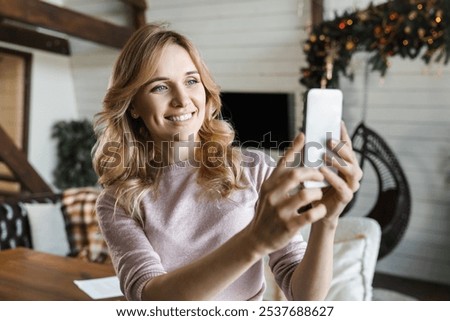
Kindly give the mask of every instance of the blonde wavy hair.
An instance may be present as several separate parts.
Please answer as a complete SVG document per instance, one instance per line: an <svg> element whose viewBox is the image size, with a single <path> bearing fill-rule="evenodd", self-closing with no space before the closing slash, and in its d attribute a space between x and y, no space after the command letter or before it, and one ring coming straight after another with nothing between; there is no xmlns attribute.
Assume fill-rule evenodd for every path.
<svg viewBox="0 0 450 321"><path fill-rule="evenodd" d="M161 173L161 169L152 165L158 155L149 133L142 120L131 117L130 107L135 96L139 90L154 74L163 51L168 45L177 44L187 51L199 72L206 94L206 116L199 132L202 146L211 147L209 143L219 144L220 148L196 148L195 159L200 160L198 182L218 197L228 197L233 190L243 188L241 183L242 171L240 166L241 156L239 151L232 147L235 133L232 127L225 121L218 118L221 108L220 90L192 42L184 36L161 25L146 25L135 32L125 45L116 61L108 89L104 98L102 111L96 115L94 125L97 141L92 151L93 165L99 178L98 183L105 188L112 187L115 192L116 204L122 207L135 219L142 223L144 219L141 204L143 198L150 192L157 198L157 188Z"/></svg>

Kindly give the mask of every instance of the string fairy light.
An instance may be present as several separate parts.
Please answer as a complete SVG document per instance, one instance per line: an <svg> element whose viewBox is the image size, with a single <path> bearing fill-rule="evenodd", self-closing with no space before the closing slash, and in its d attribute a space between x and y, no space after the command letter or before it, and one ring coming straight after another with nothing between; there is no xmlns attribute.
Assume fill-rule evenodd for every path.
<svg viewBox="0 0 450 321"><path fill-rule="evenodd" d="M448 22L450 17L450 0L429 0L425 1L415 0L406 1L402 0L392 0L377 6L371 4L368 8L337 16L332 20L323 22L313 28L303 47L309 66L302 69L302 77L299 81L308 88L321 87L338 87L338 75L342 74L352 79L353 75L349 67L353 52L364 50L372 54L368 62L373 70L377 70L384 76L390 65L389 58L396 55L411 59L415 58L420 54L425 63L429 64L433 59L438 62L443 61L446 65L450 58L450 26Z"/></svg>

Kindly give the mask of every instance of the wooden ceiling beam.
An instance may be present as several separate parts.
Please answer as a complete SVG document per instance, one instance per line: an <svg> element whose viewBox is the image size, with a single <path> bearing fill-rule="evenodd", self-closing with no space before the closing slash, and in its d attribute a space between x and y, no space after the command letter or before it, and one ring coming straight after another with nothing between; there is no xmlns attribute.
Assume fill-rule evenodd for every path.
<svg viewBox="0 0 450 321"><path fill-rule="evenodd" d="M323 15L324 7L323 0L311 0L311 1L312 23L313 27L319 25L323 20Z"/></svg>
<svg viewBox="0 0 450 321"><path fill-rule="evenodd" d="M0 160L4 162L9 168L20 184L32 193L47 192L52 192L52 190L28 161L23 151L18 148L1 126L0 127Z"/></svg>
<svg viewBox="0 0 450 321"><path fill-rule="evenodd" d="M147 5L146 0L120 0L125 3L133 6L138 8L142 10L146 10L147 9Z"/></svg>
<svg viewBox="0 0 450 321"><path fill-rule="evenodd" d="M136 7L132 7L133 13L133 19L134 27L136 30L145 25L146 23L146 21L145 10L140 9Z"/></svg>
<svg viewBox="0 0 450 321"><path fill-rule="evenodd" d="M133 28L120 26L104 21L61 7L37 0L0 0L0 16L5 18L40 27L49 29L67 34L72 36L115 48L122 48L125 43L134 31Z"/></svg>
<svg viewBox="0 0 450 321"><path fill-rule="evenodd" d="M0 41L2 41L46 51L59 54L66 55L70 55L70 46L68 40L66 39L45 34L32 30L16 26L10 25L4 22L0 22Z"/></svg>
<svg viewBox="0 0 450 321"><path fill-rule="evenodd" d="M135 29L138 29L146 24L146 14L145 14L148 7L147 6L146 0L120 0L130 6L131 6L132 11L133 15L133 20Z"/></svg>

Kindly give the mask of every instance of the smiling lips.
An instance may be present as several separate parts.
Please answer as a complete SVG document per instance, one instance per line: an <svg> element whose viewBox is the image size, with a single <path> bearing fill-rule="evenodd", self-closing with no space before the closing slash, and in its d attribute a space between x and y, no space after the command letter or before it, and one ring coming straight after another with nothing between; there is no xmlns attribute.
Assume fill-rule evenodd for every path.
<svg viewBox="0 0 450 321"><path fill-rule="evenodd" d="M188 113L184 114L175 116L170 116L165 118L167 119L174 122L181 122L186 121L192 118L193 117L193 113Z"/></svg>

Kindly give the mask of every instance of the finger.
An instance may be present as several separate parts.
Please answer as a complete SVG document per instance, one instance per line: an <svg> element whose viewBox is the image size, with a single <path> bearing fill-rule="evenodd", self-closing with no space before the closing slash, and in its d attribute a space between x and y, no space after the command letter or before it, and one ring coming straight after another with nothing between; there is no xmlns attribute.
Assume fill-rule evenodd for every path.
<svg viewBox="0 0 450 321"><path fill-rule="evenodd" d="M351 147L351 145L347 144L344 141L332 140L329 143L329 148L326 153L331 153L337 155L343 159L349 162L357 162L357 160L356 156Z"/></svg>
<svg viewBox="0 0 450 321"><path fill-rule="evenodd" d="M278 207L281 215L287 215L291 216L294 215L298 215L298 209L317 201L321 200L323 196L322 188L312 188L310 189L302 189L296 193L289 197Z"/></svg>
<svg viewBox="0 0 450 321"><path fill-rule="evenodd" d="M342 120L341 125L341 139L339 140L330 140L327 142L329 147L334 153L338 154L342 157L349 160L356 161L357 163L357 159L356 155L353 150L351 138L349 137L345 123Z"/></svg>
<svg viewBox="0 0 450 321"><path fill-rule="evenodd" d="M328 151L322 156L327 167L333 167L343 174L346 175L351 175L352 173L353 164L349 161L342 158L335 154Z"/></svg>
<svg viewBox="0 0 450 321"><path fill-rule="evenodd" d="M295 138L290 147L285 151L283 155L280 159L278 163L277 168L285 169L289 163L293 163L298 155L300 155L304 145L305 138L303 133L299 133Z"/></svg>
<svg viewBox="0 0 450 321"><path fill-rule="evenodd" d="M293 156L289 156L294 153L293 151L293 147L297 144L304 144L301 140L302 138L298 136L297 136L292 143L291 146L286 149L281 157L279 157L277 164L275 168L269 177L266 181L267 182L272 182L278 180L280 175L289 167L295 167L293 166L287 166L287 158L291 158ZM298 167L300 166L295 166Z"/></svg>
<svg viewBox="0 0 450 321"><path fill-rule="evenodd" d="M352 187L350 187L346 180L345 180L335 173L332 170L325 166L322 166L320 170L330 185L332 186L339 196L340 200L345 203L350 202L353 197L353 188L356 191L359 186L359 182L352 182Z"/></svg>
<svg viewBox="0 0 450 321"><path fill-rule="evenodd" d="M265 192L267 195L270 204L274 206L281 202L285 201L286 197L294 190L298 189L301 183L305 181L321 181L325 178L317 169L311 168L294 168L281 174L275 182L269 182L264 188Z"/></svg>
<svg viewBox="0 0 450 321"><path fill-rule="evenodd" d="M347 128L344 121L341 121L341 140L342 140L349 143L348 144L350 147L352 144L350 136L349 136Z"/></svg>
<svg viewBox="0 0 450 321"><path fill-rule="evenodd" d="M363 173L358 163L352 163L351 161L347 161L335 155L328 153L324 155L325 162L327 166L331 166L337 170L345 179L349 185L350 189L354 192L359 189L359 181L362 179Z"/></svg>
<svg viewBox="0 0 450 321"><path fill-rule="evenodd" d="M324 218L327 212L326 208L324 204L318 204L318 205L304 212L300 215L294 216L292 220L297 226L297 228L300 228L318 221L323 218Z"/></svg>

